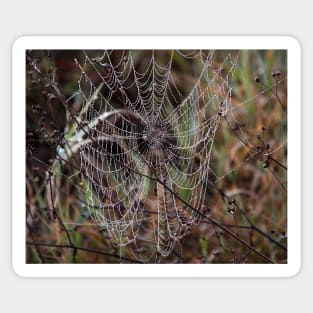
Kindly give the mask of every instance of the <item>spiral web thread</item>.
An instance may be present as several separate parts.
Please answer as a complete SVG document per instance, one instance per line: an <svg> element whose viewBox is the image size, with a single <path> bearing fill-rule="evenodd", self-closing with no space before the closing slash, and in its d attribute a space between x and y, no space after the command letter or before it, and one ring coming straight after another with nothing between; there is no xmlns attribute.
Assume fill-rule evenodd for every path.
<svg viewBox="0 0 313 313"><path fill-rule="evenodd" d="M214 62L214 52L201 50L197 51L119 51L113 50L99 53L99 56L91 58L86 52L84 62L75 61L80 72L79 93L75 95L82 103L79 117L84 128L84 135L79 138L81 169L85 184L85 196L92 218L99 226L104 228L115 245L121 247L132 243L139 252L138 241L153 243L154 249L151 253L151 258L156 252L164 256L168 256L193 223L199 222L198 214L186 206L161 184L145 176L156 177L201 213L204 209L203 203L210 166L210 157L212 147L221 116L231 108L231 91L230 82L231 74L236 65L236 58L229 53L221 63ZM181 62L186 62L188 66L182 80L176 66Z"/></svg>

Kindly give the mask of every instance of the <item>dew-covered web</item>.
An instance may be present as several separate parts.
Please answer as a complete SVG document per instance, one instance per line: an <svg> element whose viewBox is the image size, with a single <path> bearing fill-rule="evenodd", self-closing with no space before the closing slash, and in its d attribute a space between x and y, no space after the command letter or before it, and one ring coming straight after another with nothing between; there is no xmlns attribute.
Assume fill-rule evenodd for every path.
<svg viewBox="0 0 313 313"><path fill-rule="evenodd" d="M107 232L113 244L119 247L131 244L134 248L134 253L140 250L141 243L152 243L154 247L145 261L157 254L167 257L181 241L191 225L200 221L200 214L205 208L203 201L205 196L210 169L210 158L216 132L225 113L231 110L232 101L231 76L236 65L237 55L229 53L221 60L215 60L214 51L171 51L167 50L135 51L113 51L100 52L95 56L87 52L83 62L75 61L80 74L78 82L79 89L70 100L81 102L81 109L78 115L79 127L71 140L79 151L84 194L92 219ZM184 201L190 204L195 210L185 205Z"/></svg>

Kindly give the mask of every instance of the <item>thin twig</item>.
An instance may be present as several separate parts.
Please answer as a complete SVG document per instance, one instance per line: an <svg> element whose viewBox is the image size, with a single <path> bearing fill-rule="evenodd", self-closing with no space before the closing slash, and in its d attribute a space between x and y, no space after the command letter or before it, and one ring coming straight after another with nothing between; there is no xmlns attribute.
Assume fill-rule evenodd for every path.
<svg viewBox="0 0 313 313"><path fill-rule="evenodd" d="M31 245L39 246L52 247L60 248L73 249L79 250L91 253L102 255L110 257L116 258L135 263L143 263L143 262L126 257L121 256L117 254L112 254L104 252L99 250L93 249L77 246L72 245L48 243L32 242L27 241L26 244Z"/></svg>
<svg viewBox="0 0 313 313"><path fill-rule="evenodd" d="M259 233L265 237L270 241L275 244L279 247L285 251L287 251L287 248L279 242L266 233L256 226L248 216L244 210L238 206L238 204L225 194L224 191L217 186L215 184L211 183L212 186L217 189L224 200L225 200L226 198L227 202L232 201L232 203L236 208L245 218L250 225L250 228L254 230Z"/></svg>
<svg viewBox="0 0 313 313"><path fill-rule="evenodd" d="M72 240L70 233L66 227L65 226L61 218L58 214L54 205L54 198L53 194L52 185L51 178L52 180L52 174L51 176L49 172L48 182L50 191L51 202L53 213L53 214L56 218L61 226L62 230L65 231L66 235L68 239L69 244L73 247L73 256L72 254L73 263L77 262L76 261L76 256L77 250Z"/></svg>

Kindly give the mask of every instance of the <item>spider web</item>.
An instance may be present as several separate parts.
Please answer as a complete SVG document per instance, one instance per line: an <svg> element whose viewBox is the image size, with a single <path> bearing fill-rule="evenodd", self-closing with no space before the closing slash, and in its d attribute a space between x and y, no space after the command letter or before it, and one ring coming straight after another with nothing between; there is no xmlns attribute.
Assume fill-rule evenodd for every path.
<svg viewBox="0 0 313 313"><path fill-rule="evenodd" d="M206 192L208 177L210 170L210 158L215 135L223 115L232 108L230 83L231 75L236 65L237 55L227 54L222 61L214 61L214 51L171 51L167 50L137 51L119 51L113 50L99 53L97 57L90 57L86 51L84 62L75 61L80 73L78 84L80 90L69 99L81 103L78 121L80 125L72 139L79 151L85 201L93 219L101 228L105 229L114 245L121 247L131 244L139 251L138 240L152 244L154 248L148 258L153 256L156 252L164 257L171 254L176 244L179 244L192 224L200 221L199 213L205 209L203 202ZM176 194L197 210L192 210L176 197ZM184 68L180 68L179 64L186 64Z"/></svg>

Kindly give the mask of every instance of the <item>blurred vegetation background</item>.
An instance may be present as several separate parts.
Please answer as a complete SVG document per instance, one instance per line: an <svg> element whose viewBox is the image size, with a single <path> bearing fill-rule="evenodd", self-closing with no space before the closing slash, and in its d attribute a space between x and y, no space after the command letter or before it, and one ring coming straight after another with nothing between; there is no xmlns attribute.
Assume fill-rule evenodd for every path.
<svg viewBox="0 0 313 313"><path fill-rule="evenodd" d="M214 54L214 68L219 68L229 53L238 57L230 84L232 91L232 110L221 118L221 123L217 131L213 147L210 166L212 170L208 178L211 183L207 189L205 204L207 215L212 217L243 240L276 263L287 263L287 209L287 51L273 50L255 50L230 51L216 50ZM27 144L26 159L26 222L27 226L26 241L26 263L118 263L141 262L141 258L134 257L132 247L114 247L108 237L105 230L98 227L91 219L87 208L81 203L81 196L73 185L81 185L79 175L74 175L77 170L69 163L54 169L57 148L64 140L68 131L68 118L66 109L50 83L55 81L65 99L70 98L78 89L77 83L81 74L74 60L83 65L85 57L84 51L58 50L49 51L33 50L26 53L26 118L27 122L26 139ZM167 258L160 258L159 263L263 263L267 261L222 229L205 220L196 225L193 225L174 253ZM176 62L172 72L180 81L180 86L187 95L191 85L187 79L199 65L192 60L184 62ZM136 61L138 67L146 62L146 53L138 51ZM90 58L97 57L102 51L87 51ZM57 175L53 187L49 180L52 175ZM51 210L51 201L54 201L55 210Z"/></svg>

